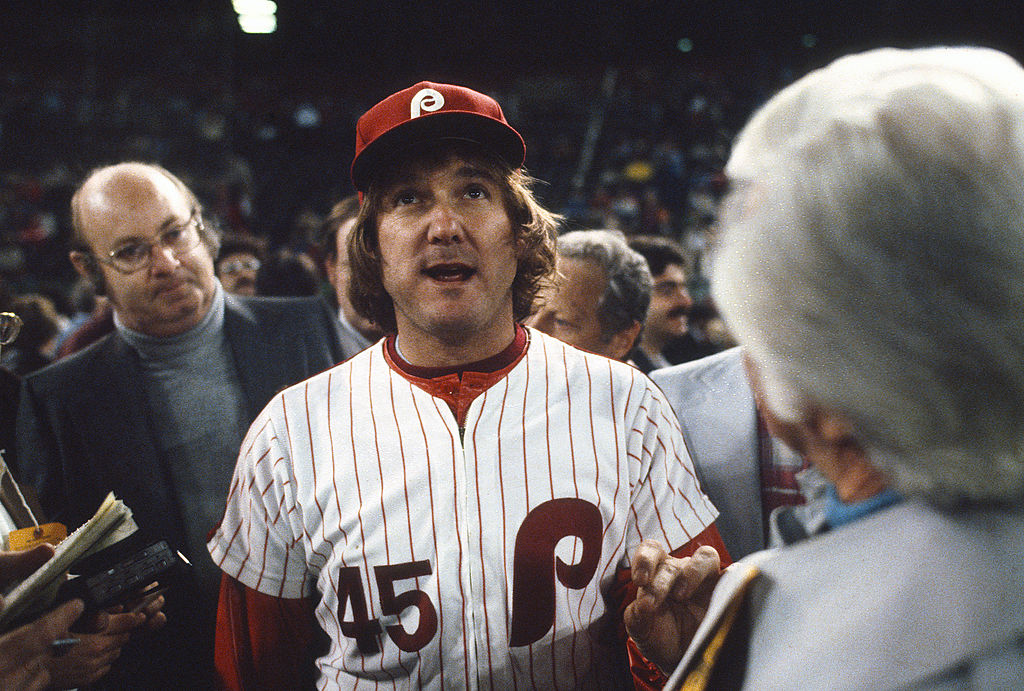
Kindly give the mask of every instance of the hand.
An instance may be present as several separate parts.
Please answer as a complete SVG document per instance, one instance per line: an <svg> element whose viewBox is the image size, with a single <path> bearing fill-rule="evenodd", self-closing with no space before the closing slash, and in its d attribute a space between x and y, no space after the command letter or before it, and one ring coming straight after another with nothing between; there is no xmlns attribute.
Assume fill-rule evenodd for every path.
<svg viewBox="0 0 1024 691"><path fill-rule="evenodd" d="M24 689L32 691L45 688L50 684L51 678L49 664L56 659L49 645L58 638L70 637L68 632L71 626L81 615L84 609L83 601L75 599L68 602L26 625L0 636L0 689Z"/></svg>
<svg viewBox="0 0 1024 691"><path fill-rule="evenodd" d="M90 619L85 628L86 632L72 634L81 641L72 647L63 655L52 659L49 663L51 686L58 688L72 688L89 684L96 681L108 672L113 662L120 656L121 648L130 639L132 632L147 622L143 613L116 613L100 612Z"/></svg>
<svg viewBox="0 0 1024 691"><path fill-rule="evenodd" d="M122 648L135 633L143 629L154 630L161 628L166 622L166 615L161 611L165 601L163 596L157 592L139 600L130 611L124 613L122 605L95 614L86 624L84 633L74 634L81 641L64 655L53 659L50 664L51 686L59 688L72 688L91 684L106 675L114 662L120 655Z"/></svg>
<svg viewBox="0 0 1024 691"><path fill-rule="evenodd" d="M52 557L54 553L54 548L46 542L31 549L20 551L0 551L0 587L5 587L9 584L22 580L30 575ZM0 605L2 605L2 596L0 596Z"/></svg>
<svg viewBox="0 0 1024 691"><path fill-rule="evenodd" d="M677 558L669 556L657 541L645 540L638 548L633 560L632 571L633 583L638 587L637 598L625 609L624 620L627 630L644 656L668 675L678 663L707 611L709 600L720 573L719 554L712 547L702 546L691 557Z"/></svg>

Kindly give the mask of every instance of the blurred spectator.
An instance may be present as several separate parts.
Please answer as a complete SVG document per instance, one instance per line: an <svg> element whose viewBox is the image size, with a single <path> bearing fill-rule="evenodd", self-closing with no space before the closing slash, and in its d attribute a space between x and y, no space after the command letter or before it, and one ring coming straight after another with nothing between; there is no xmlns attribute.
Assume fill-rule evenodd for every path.
<svg viewBox="0 0 1024 691"><path fill-rule="evenodd" d="M296 252L287 248L280 248L272 252L261 264L255 276L255 294L262 296L312 296L318 294L321 281L319 272L315 263L309 255L303 252Z"/></svg>
<svg viewBox="0 0 1024 691"><path fill-rule="evenodd" d="M219 252L215 264L215 273L226 291L234 294L252 296L256 294L256 277L266 254L265 242L255 237L246 235L228 235L222 238Z"/></svg>
<svg viewBox="0 0 1024 691"><path fill-rule="evenodd" d="M343 347L347 358L368 347L382 336L382 332L370 321L356 311L351 302L348 295L350 274L348 261L347 242L359 212L359 200L357 195L351 195L338 202L327 216L317 234L317 246L323 257L325 274L332 288L329 298L336 308L341 329Z"/></svg>
<svg viewBox="0 0 1024 691"><path fill-rule="evenodd" d="M72 285L67 295L67 301L70 307L69 317L57 337L54 344L54 352L59 355L61 348L68 337L90 318L97 306L97 295L91 281L79 276Z"/></svg>
<svg viewBox="0 0 1024 691"><path fill-rule="evenodd" d="M23 325L17 338L0 353L0 364L19 376L23 376L43 367L51 362L54 356L53 346L61 328L61 320L51 300L47 296L31 293L15 297L11 302L10 309L22 319Z"/></svg>
<svg viewBox="0 0 1024 691"><path fill-rule="evenodd" d="M105 295L98 295L93 313L76 329L65 337L63 342L56 352L55 358L60 359L78 351L93 343L114 330L113 306Z"/></svg>
<svg viewBox="0 0 1024 691"><path fill-rule="evenodd" d="M689 335L689 316L694 304L688 288L688 262L681 246L668 238L656 236L634 236L629 243L631 248L643 255L647 261L653 280L653 289L645 326L639 345L634 351L632 357L637 367L646 373L656 369L717 352L719 348L706 348L706 352L698 354L699 347L689 347L694 338Z"/></svg>
<svg viewBox="0 0 1024 691"><path fill-rule="evenodd" d="M526 323L576 347L614 359L626 361L643 326L650 300L652 280L644 256L629 248L621 231L581 230L562 234L557 241L557 283L542 296L538 296L539 309Z"/></svg>

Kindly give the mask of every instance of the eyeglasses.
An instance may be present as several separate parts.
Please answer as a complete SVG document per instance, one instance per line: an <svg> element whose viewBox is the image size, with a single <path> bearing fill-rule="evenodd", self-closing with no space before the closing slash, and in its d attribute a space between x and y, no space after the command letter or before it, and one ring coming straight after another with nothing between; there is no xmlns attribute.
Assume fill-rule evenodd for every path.
<svg viewBox="0 0 1024 691"><path fill-rule="evenodd" d="M23 324L22 320L18 315L8 312L0 312L0 346L12 343L16 338Z"/></svg>
<svg viewBox="0 0 1024 691"><path fill-rule="evenodd" d="M224 261L219 265L221 274L236 274L244 271L255 272L259 270L261 263L258 259L251 258L245 259L233 259Z"/></svg>
<svg viewBox="0 0 1024 691"><path fill-rule="evenodd" d="M122 273L133 273L149 266L152 261L152 253L155 246L163 250L169 250L176 259L188 254L201 243L200 231L205 228L197 211L193 211L186 223L171 226L159 234L156 243L145 240L129 240L109 252L106 256L96 255L98 260L111 266Z"/></svg>

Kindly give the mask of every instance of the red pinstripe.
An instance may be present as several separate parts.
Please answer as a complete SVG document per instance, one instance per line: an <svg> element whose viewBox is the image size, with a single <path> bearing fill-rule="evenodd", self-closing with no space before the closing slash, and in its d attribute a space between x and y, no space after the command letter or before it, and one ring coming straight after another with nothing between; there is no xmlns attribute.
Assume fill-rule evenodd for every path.
<svg viewBox="0 0 1024 691"><path fill-rule="evenodd" d="M456 499L453 503L454 522L457 527L461 525L459 517L459 508L457 499L460 495L457 485L457 470L456 465L458 457L456 450L456 436L451 429L447 428L451 443L452 472L453 494ZM463 637L464 673L468 679L472 673L472 669L469 660L470 656L468 635ZM458 578L460 599L463 604L461 614L464 629L469 629L464 625L467 621L467 614L465 606L467 600L464 588L463 578ZM458 546L459 562L462 563L464 556L464 549L462 541L462 531L458 529L455 531ZM433 401L436 411L443 421L446 413L442 412L442 405L436 397ZM451 413L446 407L445 412Z"/></svg>
<svg viewBox="0 0 1024 691"><path fill-rule="evenodd" d="M341 610L321 607L316 618L341 646L327 661L337 671L321 680L321 685L391 688L463 686L490 673L490 688L586 685L606 648L588 634L588 625L603 615L603 600L596 585L611 576L634 536L671 535L676 544L689 536L711 511L694 497L688 454L672 427L666 425L662 399L642 376L614 363L575 353L546 337L534 336L534 348L500 388L491 387L470 404L464 447L458 442L446 402L426 397L410 380L405 390L378 352L357 358L302 391L293 389L278 397L246 441L249 472L232 480L233 518L214 539L220 565L239 565L273 593L294 592L319 575L320 586L338 590L338 567L358 566L369 611L376 612L380 598L372 569L379 561L428 559L434 562L433 575L397 589L426 588L436 609L438 630L430 654L385 651L386 667L377 656L360 656L340 632ZM504 651L498 638L510 635L511 615L504 605L519 517L548 500L571 496L593 503L602 516L602 548L597 571L582 591L556 585L554 625L535 645ZM372 481L387 484L395 501L370 498ZM279 442L293 458L270 451L275 424L284 436ZM430 510L430 524L421 519L414 533L411 513L419 506ZM389 533L402 522L394 511L405 511L407 541ZM579 560L581 543L578 538L564 558ZM334 438L338 420L348 423L348 437ZM478 536L467 543L466 520L474 520ZM414 536L430 528L434 558L429 555L429 543ZM498 503L482 496L498 484ZM548 494L531 487L531 478L548 486ZM307 543L306 570L302 570L300 545ZM511 664L520 674L496 677ZM475 626L470 628L470 607L478 610ZM323 502L322 491L333 491L334 501ZM278 585L269 577L284 565ZM454 556L440 563L441 547ZM413 481L421 475L429 492ZM358 524L360 545L356 547L354 522ZM501 570L486 570L500 558ZM459 640L459 615L466 633ZM326 380L326 407L320 390ZM353 463L343 460L354 450Z"/></svg>
<svg viewBox="0 0 1024 691"><path fill-rule="evenodd" d="M353 453L352 463L353 471L353 476L356 486L357 504L360 508L356 511L359 528L361 547L363 554L363 563L366 563L365 545L366 545L361 507L362 507L362 498L359 477L359 472L356 454ZM355 416L350 414L350 435L352 440L353 448L355 448L355 434L354 430L355 422ZM353 386L349 386L349 409L353 410ZM366 662L365 657L360 657L361 670L366 673ZM337 637L333 640L341 640L340 623ZM371 372L368 376L373 376ZM379 458L379 449L377 449L378 453Z"/></svg>
<svg viewBox="0 0 1024 691"><path fill-rule="evenodd" d="M430 509L434 552L435 556L440 554L437 539L437 527L433 483L433 472L431 466L431 457L426 428L415 396L410 397L415 410L423 438L423 444L426 451L426 461L428 468L428 485L430 501ZM437 604L438 610L438 635L443 641L444 625L446 618L444 614L444 600L440 599ZM443 654L438 657L439 673L442 687L444 687L444 658ZM443 592L441 574L437 573L437 584L438 592ZM409 383L409 393L413 394L413 385Z"/></svg>
<svg viewBox="0 0 1024 691"><path fill-rule="evenodd" d="M332 486L334 490L333 495L338 516L337 529L340 533L344 542L348 543L348 536L341 523L341 514L340 494L337 484L337 470L336 459L337 453L335 447L333 425L333 398L334 388L333 377L334 373L332 370L328 375L327 389L325 402L327 413L326 417L327 433L329 444ZM340 617L337 607L328 609L336 631L340 632ZM339 592L339 584L333 571L328 570L327 577L335 593ZM342 566L346 566L344 555L344 550L340 550ZM349 380L351 380L352 370L350 364L346 369ZM326 534L326 518L322 527Z"/></svg>
<svg viewBox="0 0 1024 691"><path fill-rule="evenodd" d="M411 521L411 508L413 504L410 498L408 482L408 471L406 463L405 446L401 427L398 421L394 395L394 379L389 376L388 381L389 394L391 402L391 410L396 429L402 468L402 481L406 507L407 527L409 542L410 561L416 561L416 554ZM402 656L409 654L404 651L399 651L399 664L408 676L410 670L402 660ZM420 580L418 576L414 581L418 589L420 586ZM384 483L383 472L381 463L381 478L382 488ZM419 660L421 654L417 651L414 656ZM416 666L418 673L421 668L418 661ZM382 492L382 512L383 510L383 490Z"/></svg>
<svg viewBox="0 0 1024 691"><path fill-rule="evenodd" d="M471 445L474 449L474 474L476 489L476 495L478 515L478 535L481 572L486 572L485 552L483 536L483 509L481 503L481 490L479 482L479 472L480 462L475 453L476 439L476 427L474 427L471 437ZM486 578L483 578L480 583L482 598L481 597L484 620L488 674L488 678L492 680L491 686L493 690L493 663L491 647L489 616L487 601ZM484 401L491 391L486 391L483 395Z"/></svg>

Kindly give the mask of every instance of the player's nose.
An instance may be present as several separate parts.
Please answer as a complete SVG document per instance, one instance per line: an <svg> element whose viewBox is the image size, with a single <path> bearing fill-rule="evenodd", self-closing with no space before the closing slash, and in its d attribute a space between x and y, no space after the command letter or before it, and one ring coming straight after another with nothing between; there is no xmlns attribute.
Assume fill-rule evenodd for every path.
<svg viewBox="0 0 1024 691"><path fill-rule="evenodd" d="M429 242L444 244L461 241L465 233L465 229L462 218L452 206L443 202L438 202L433 205L426 219L428 224L427 230Z"/></svg>

